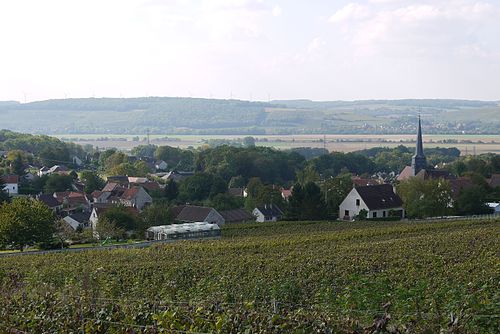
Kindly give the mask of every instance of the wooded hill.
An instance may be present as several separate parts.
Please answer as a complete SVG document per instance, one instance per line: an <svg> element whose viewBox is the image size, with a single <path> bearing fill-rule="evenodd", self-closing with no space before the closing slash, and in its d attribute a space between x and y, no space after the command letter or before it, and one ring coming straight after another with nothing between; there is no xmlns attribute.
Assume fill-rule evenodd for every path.
<svg viewBox="0 0 500 334"><path fill-rule="evenodd" d="M474 134L497 133L500 123L500 107L498 102L471 101L465 100L377 100L355 101L330 101L318 102L307 100L273 101L269 103L234 100L164 97L146 97L142 98L94 98L47 100L22 104L14 101L0 102L0 123L2 128L25 132L52 134L142 134L146 132L164 134L252 134L377 133L383 134L398 133L415 133L415 115L422 114L426 133L469 133Z"/></svg>

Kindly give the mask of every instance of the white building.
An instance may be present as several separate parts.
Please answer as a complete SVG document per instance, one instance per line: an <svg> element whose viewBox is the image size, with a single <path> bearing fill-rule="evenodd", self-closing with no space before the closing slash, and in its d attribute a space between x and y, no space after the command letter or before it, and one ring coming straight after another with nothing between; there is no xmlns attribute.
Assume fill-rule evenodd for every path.
<svg viewBox="0 0 500 334"><path fill-rule="evenodd" d="M3 175L5 176L0 176L3 180L5 184L4 189L9 195L17 195L19 192L19 177L16 175Z"/></svg>
<svg viewBox="0 0 500 334"><path fill-rule="evenodd" d="M488 207L490 207L493 211L494 214L500 214L500 203L490 202L491 203L487 203Z"/></svg>
<svg viewBox="0 0 500 334"><path fill-rule="evenodd" d="M404 210L402 201L398 195L394 193L393 187L388 184L383 184L381 185L377 185L354 187L339 206L339 218L345 220L351 220L358 216L361 210L366 210L368 219L373 218L383 218L395 215L404 218Z"/></svg>
<svg viewBox="0 0 500 334"><path fill-rule="evenodd" d="M154 226L147 229L145 234L147 240L164 240L187 239L214 237L220 237L221 233L220 228L217 224L212 224L204 222L197 222L193 223L173 224L170 225Z"/></svg>
<svg viewBox="0 0 500 334"><path fill-rule="evenodd" d="M252 212L256 219L256 222L279 221L282 218L283 214L282 210L277 206L272 204L268 205L263 205L265 206L255 208Z"/></svg>

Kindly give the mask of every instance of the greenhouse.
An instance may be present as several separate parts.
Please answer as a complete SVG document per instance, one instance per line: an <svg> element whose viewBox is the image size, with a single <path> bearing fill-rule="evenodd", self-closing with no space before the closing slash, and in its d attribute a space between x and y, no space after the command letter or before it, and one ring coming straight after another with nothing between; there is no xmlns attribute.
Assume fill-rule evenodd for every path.
<svg viewBox="0 0 500 334"><path fill-rule="evenodd" d="M190 223L155 226L151 227L146 230L146 239L151 240L164 240L189 239L219 237L221 236L220 227L216 224L212 224L204 222L196 222L194 223Z"/></svg>

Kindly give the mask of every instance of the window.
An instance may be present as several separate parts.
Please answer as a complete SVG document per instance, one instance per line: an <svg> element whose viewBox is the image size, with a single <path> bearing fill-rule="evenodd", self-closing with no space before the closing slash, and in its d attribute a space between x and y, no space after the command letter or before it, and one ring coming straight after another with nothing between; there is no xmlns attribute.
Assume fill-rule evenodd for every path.
<svg viewBox="0 0 500 334"><path fill-rule="evenodd" d="M360 199L356 199L356 206L360 206Z"/></svg>
<svg viewBox="0 0 500 334"><path fill-rule="evenodd" d="M344 216L349 216L349 210L345 210L345 212Z"/></svg>
<svg viewBox="0 0 500 334"><path fill-rule="evenodd" d="M377 212L373 212L373 218L377 218Z"/></svg>
<svg viewBox="0 0 500 334"><path fill-rule="evenodd" d="M386 211L383 211L382 216L385 217L386 217Z"/></svg>

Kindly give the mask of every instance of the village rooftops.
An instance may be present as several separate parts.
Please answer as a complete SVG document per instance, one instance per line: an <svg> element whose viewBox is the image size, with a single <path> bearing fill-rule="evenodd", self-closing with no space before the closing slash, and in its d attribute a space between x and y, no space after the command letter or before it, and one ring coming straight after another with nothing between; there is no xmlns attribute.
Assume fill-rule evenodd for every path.
<svg viewBox="0 0 500 334"><path fill-rule="evenodd" d="M396 194L394 192L392 185L388 184L381 184L383 185L361 186L356 188L356 190L363 200L367 207L371 210L389 209L394 208L401 207L403 203L400 197Z"/></svg>
<svg viewBox="0 0 500 334"><path fill-rule="evenodd" d="M42 194L38 196L37 195L37 200L41 201L43 203L50 208L55 208L61 206L62 204L59 200L52 195L48 194Z"/></svg>
<svg viewBox="0 0 500 334"><path fill-rule="evenodd" d="M209 214L214 209L209 207L208 207L185 205L179 213L176 218L176 220L180 221L193 222L200 222L204 221Z"/></svg>
<svg viewBox="0 0 500 334"><path fill-rule="evenodd" d="M220 213L225 220L226 223L244 222L245 221L255 220L255 217L245 210L243 209L235 209L231 210L221 211Z"/></svg>

